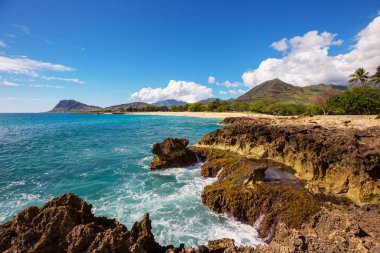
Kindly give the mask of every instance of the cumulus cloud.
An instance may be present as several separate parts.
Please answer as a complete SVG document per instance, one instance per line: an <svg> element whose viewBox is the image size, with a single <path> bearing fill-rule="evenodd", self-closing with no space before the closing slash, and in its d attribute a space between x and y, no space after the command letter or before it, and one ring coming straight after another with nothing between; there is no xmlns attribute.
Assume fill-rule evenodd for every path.
<svg viewBox="0 0 380 253"><path fill-rule="evenodd" d="M213 84L217 81L216 80L214 76L209 76L208 78L208 82L209 84Z"/></svg>
<svg viewBox="0 0 380 253"><path fill-rule="evenodd" d="M329 55L329 50L331 46L341 46L344 41L336 39L336 35L328 32L309 31L302 36L297 36L289 39L285 38L271 44L273 48L284 53L283 58L269 58L261 62L258 68L245 72L242 76L245 85L252 87L270 79L279 78L285 81L299 86L303 86L320 83L347 84L348 75L358 68L363 67L368 71L373 72L380 63L380 16L378 16L365 28L357 34L355 43L348 53L334 56Z"/></svg>
<svg viewBox="0 0 380 253"><path fill-rule="evenodd" d="M5 72L13 74L23 74L35 77L39 76L39 72L48 70L61 72L66 71L73 71L73 68L58 64L56 64L30 59L26 57L20 57L16 58L4 56L0 56L0 72Z"/></svg>
<svg viewBox="0 0 380 253"><path fill-rule="evenodd" d="M166 88L143 88L139 91L132 94L131 98L135 100L149 102L155 102L170 99L174 99L184 101L190 103L196 102L205 99L212 97L212 89L202 85L192 82L180 81L170 80Z"/></svg>
<svg viewBox="0 0 380 253"><path fill-rule="evenodd" d="M233 87L235 88L243 85L242 83L236 82L231 82L227 80L227 81L220 83L218 81L217 85L219 86L223 86L229 88L233 88Z"/></svg>
<svg viewBox="0 0 380 253"><path fill-rule="evenodd" d="M271 47L272 47L277 50L279 51L283 51L287 49L288 47L287 40L288 39L285 38L281 39L281 40L277 42L273 42L271 45Z"/></svg>
<svg viewBox="0 0 380 253"><path fill-rule="evenodd" d="M247 90L239 89L232 89L225 91L223 90L219 91L219 94L225 95L229 94L232 95L238 95L243 94L247 92Z"/></svg>

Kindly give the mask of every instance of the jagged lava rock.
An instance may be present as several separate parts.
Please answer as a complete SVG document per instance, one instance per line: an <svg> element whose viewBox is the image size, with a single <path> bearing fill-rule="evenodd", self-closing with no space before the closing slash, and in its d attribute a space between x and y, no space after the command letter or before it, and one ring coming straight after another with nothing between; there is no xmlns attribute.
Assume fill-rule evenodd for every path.
<svg viewBox="0 0 380 253"><path fill-rule="evenodd" d="M339 206L332 204L324 206L318 213L316 213L310 222L303 225L301 229L291 229L282 223L277 226L276 235L268 246L260 245L252 252L259 253L305 252L330 253L362 252L371 253L376 253L380 252L380 207L378 204L359 207L353 205L347 206L343 205Z"/></svg>
<svg viewBox="0 0 380 253"><path fill-rule="evenodd" d="M305 181L307 189L314 193L348 198L357 204L374 203L380 203L380 127L375 127L364 129L353 129L327 128L317 125L285 124L275 124L267 119L233 118L229 118L222 122L228 125L205 136L194 146L198 147L211 148L231 151L247 157L259 159L266 159L278 162L294 169L297 177Z"/></svg>
<svg viewBox="0 0 380 253"><path fill-rule="evenodd" d="M91 211L92 206L83 201L76 194L64 194L47 202L42 208L34 207L30 207L22 211L18 214L10 221L4 224L0 225L0 252L72 252L70 253L82 252L165 252L166 249L155 242L151 229L151 222L147 213L141 222L136 222L130 231L122 224L113 219L94 216Z"/></svg>
<svg viewBox="0 0 380 253"><path fill-rule="evenodd" d="M190 140L185 139L171 138L166 138L163 142L154 144L152 148L152 153L155 155L152 161L150 166L152 170L159 169L167 168L180 167L187 166L197 162L198 160L196 153L191 150L187 146Z"/></svg>
<svg viewBox="0 0 380 253"><path fill-rule="evenodd" d="M207 158L205 164L202 166L203 176L213 176L217 171L218 175L217 181L210 185L205 186L202 195L202 202L211 209L219 213L225 213L242 222L256 227L260 236L267 241L271 240L275 232L276 227L279 222L283 222L291 228L300 228L302 224L308 222L313 215L317 212L321 203L306 190L302 186L301 182L287 181L265 181L265 171L271 163L267 161L247 158L239 155L221 151L219 154L225 154L225 157L219 155ZM198 149L200 153L208 153L201 149Z"/></svg>

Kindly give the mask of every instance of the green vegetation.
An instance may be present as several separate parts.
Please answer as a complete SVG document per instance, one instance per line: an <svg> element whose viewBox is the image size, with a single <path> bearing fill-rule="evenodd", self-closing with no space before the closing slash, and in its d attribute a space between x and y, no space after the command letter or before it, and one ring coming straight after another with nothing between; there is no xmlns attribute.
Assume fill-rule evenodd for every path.
<svg viewBox="0 0 380 253"><path fill-rule="evenodd" d="M369 72L365 71L364 68L358 68L354 73L350 75L349 85L354 85L358 83L361 83L359 84L364 85L367 81L368 83L369 77Z"/></svg>
<svg viewBox="0 0 380 253"><path fill-rule="evenodd" d="M194 112L245 112L287 116L298 115L341 114L380 114L380 109L380 65L372 76L365 69L360 68L350 75L349 89L344 86L320 84L301 88L286 83L278 79L271 80L255 87L234 101L227 101L216 99L210 102L200 102L182 105L173 105L169 107L163 106L156 106L141 102L126 104L110 107L101 110L91 111L94 113L116 113L169 111L176 112L183 112L187 111Z"/></svg>
<svg viewBox="0 0 380 253"><path fill-rule="evenodd" d="M376 70L376 73L375 74L371 76L371 83L374 85L380 84L380 66L378 66Z"/></svg>
<svg viewBox="0 0 380 253"><path fill-rule="evenodd" d="M380 89L377 88L364 86L365 87L354 87L343 94L338 96L334 96L329 99L326 103L328 110L333 114L376 114L380 113Z"/></svg>

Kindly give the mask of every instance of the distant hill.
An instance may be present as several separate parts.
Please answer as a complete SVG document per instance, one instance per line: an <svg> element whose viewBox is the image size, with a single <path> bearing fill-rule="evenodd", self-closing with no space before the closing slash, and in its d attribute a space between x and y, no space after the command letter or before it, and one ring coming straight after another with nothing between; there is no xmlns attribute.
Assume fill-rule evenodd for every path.
<svg viewBox="0 0 380 253"><path fill-rule="evenodd" d="M167 99L169 100L160 101L153 103L152 104L152 105L157 106L164 106L169 107L173 105L183 105L187 104L186 102L173 99Z"/></svg>
<svg viewBox="0 0 380 253"><path fill-rule="evenodd" d="M124 104L116 105L104 108L106 110L111 110L126 109L130 108L137 109L141 109L147 106L151 106L152 105L144 102L131 102L133 103L128 103Z"/></svg>
<svg viewBox="0 0 380 253"><path fill-rule="evenodd" d="M217 98L211 97L213 98L210 98L198 101L199 103L203 103L212 102L218 99L221 100L223 99Z"/></svg>
<svg viewBox="0 0 380 253"><path fill-rule="evenodd" d="M339 91L343 91L347 89L347 87L343 86L323 84L313 85L304 87L300 87L289 84L277 78L272 80L267 81L253 88L241 96L237 98L237 100L249 102L256 102L263 99L272 99L277 102L296 102L309 103L311 98L315 95L327 89L333 89Z"/></svg>
<svg viewBox="0 0 380 253"><path fill-rule="evenodd" d="M75 100L62 100L49 112L61 112L59 113L68 112L87 112L97 110L101 110L102 108L100 107L89 105L79 102Z"/></svg>
<svg viewBox="0 0 380 253"><path fill-rule="evenodd" d="M216 100L222 101L231 102L235 100L234 98L230 98L225 100L220 98L210 98L203 100L197 102L199 103L207 103L212 102Z"/></svg>

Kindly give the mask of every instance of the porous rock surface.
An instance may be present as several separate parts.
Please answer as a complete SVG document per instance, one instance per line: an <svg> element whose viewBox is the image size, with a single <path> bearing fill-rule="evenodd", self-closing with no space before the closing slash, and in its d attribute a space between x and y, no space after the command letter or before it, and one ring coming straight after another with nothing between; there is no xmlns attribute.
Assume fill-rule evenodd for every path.
<svg viewBox="0 0 380 253"><path fill-rule="evenodd" d="M300 228L302 224L308 222L313 215L319 210L319 207L322 203L305 189L301 183L297 181L265 181L265 171L268 167L276 165L269 161L252 159L236 154L229 152L217 150L212 150L204 148L198 148L197 151L201 154L205 155L212 154L207 159L201 170L201 174L205 176L213 176L217 173L217 181L210 185L207 185L202 193L202 202L211 209L219 213L225 213L244 223L254 226L258 230L259 236L269 242L273 238L278 223L284 223L291 228Z"/></svg>
<svg viewBox="0 0 380 253"><path fill-rule="evenodd" d="M5 252L9 253L14 252L72 252L70 253L82 252L165 252L166 249L155 242L151 230L151 222L147 213L141 222L136 222L130 231L123 225L118 222L114 219L94 216L91 211L92 206L83 201L76 194L64 194L47 202L42 208L34 207L30 207L22 211L18 214L10 221L4 224L0 225L0 252Z"/></svg>
<svg viewBox="0 0 380 253"><path fill-rule="evenodd" d="M339 206L331 204L325 206L317 213L314 216L310 222L304 224L301 229L291 229L282 223L278 225L275 236L269 245L265 246L260 245L252 252L259 253L305 252L342 253L350 252L353 253L361 252L366 253L375 253L380 252L380 209L379 205L367 205L363 207L358 207L353 205L347 206Z"/></svg>
<svg viewBox="0 0 380 253"><path fill-rule="evenodd" d="M198 161L196 153L195 153L187 147L189 140L185 139L171 138L166 138L163 142L154 144L152 148L152 152L154 156L150 166L152 170L158 169L178 167L187 166L197 162Z"/></svg>
<svg viewBox="0 0 380 253"><path fill-rule="evenodd" d="M351 129L325 128L319 125L281 124L273 124L272 120L243 118L226 118L224 122L226 126L203 137L195 146L200 147L231 151L249 158L266 159L277 162L294 169L297 177L305 181L307 189L316 194L321 194L347 198L358 204L375 203L380 203L380 127L375 127L364 129Z"/></svg>

